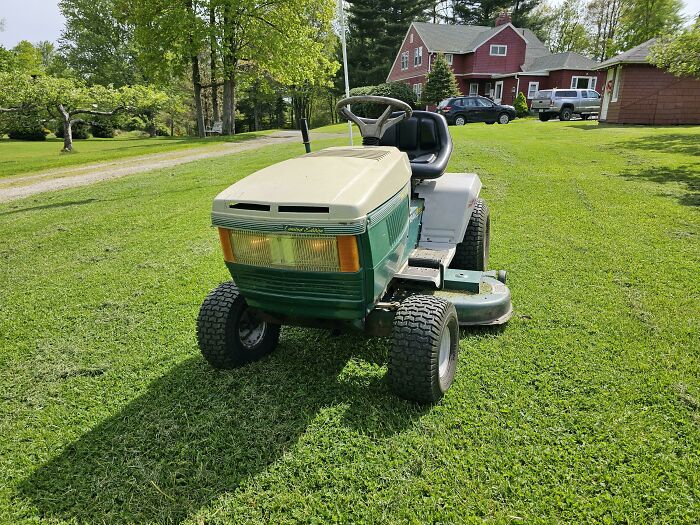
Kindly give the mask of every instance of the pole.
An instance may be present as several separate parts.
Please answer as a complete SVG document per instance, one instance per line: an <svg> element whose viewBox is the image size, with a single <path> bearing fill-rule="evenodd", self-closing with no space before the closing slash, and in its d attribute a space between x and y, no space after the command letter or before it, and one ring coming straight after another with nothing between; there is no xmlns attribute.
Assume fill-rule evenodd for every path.
<svg viewBox="0 0 700 525"><path fill-rule="evenodd" d="M340 23L342 52L343 56L344 80L345 84L345 94L346 98L350 96L349 81L347 59L346 32L345 23L344 0L339 0L338 4L339 8ZM353 136L352 123L348 120L349 138L349 142L352 147L353 145Z"/></svg>

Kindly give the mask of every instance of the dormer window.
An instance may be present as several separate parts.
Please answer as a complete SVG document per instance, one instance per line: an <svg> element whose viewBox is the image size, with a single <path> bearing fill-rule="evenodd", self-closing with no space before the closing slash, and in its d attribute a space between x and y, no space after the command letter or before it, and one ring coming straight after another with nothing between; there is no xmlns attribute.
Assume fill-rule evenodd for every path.
<svg viewBox="0 0 700 525"><path fill-rule="evenodd" d="M414 35L412 32L409 36L409 43L411 43L411 45L414 41Z"/></svg>
<svg viewBox="0 0 700 525"><path fill-rule="evenodd" d="M507 45L491 45L490 48L490 55L493 56L506 56L507 54Z"/></svg>

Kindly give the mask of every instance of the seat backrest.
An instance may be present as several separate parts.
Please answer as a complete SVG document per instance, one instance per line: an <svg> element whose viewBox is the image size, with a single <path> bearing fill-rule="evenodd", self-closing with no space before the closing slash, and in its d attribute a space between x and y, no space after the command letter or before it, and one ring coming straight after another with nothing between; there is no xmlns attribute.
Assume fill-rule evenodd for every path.
<svg viewBox="0 0 700 525"><path fill-rule="evenodd" d="M387 130L380 141L380 145L387 146L394 146L408 155L412 170L412 177L418 179L432 179L440 177L446 169L453 147L446 120L441 114L425 111L414 111L411 118L403 121Z"/></svg>

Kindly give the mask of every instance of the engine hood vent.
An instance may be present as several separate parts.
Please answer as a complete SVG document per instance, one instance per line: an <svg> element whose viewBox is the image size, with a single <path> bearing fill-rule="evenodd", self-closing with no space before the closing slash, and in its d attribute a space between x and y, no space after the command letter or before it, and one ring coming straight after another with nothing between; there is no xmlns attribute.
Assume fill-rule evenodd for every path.
<svg viewBox="0 0 700 525"><path fill-rule="evenodd" d="M323 150L306 155L306 157L325 157L348 158L353 158L369 160L380 161L389 155L391 153L385 149L376 149L369 147L363 147L361 148L336 148Z"/></svg>

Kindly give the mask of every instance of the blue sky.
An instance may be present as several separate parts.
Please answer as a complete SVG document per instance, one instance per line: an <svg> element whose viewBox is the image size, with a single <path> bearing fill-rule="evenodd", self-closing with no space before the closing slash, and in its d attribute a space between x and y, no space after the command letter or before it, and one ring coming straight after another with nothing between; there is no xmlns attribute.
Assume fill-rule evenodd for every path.
<svg viewBox="0 0 700 525"><path fill-rule="evenodd" d="M24 39L34 42L43 40L56 41L59 37L64 21L58 9L57 0L0 0L0 19L5 18L5 31L0 33L0 44L6 47L12 47ZM684 12L688 16L692 16L700 12L700 0L685 0L686 7Z"/></svg>

